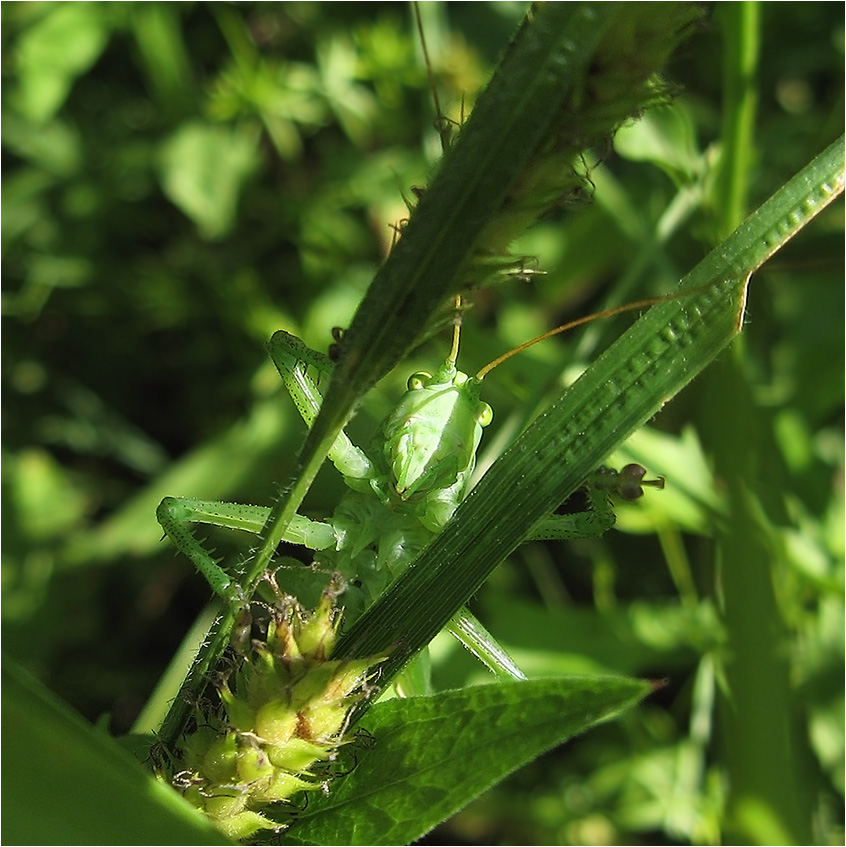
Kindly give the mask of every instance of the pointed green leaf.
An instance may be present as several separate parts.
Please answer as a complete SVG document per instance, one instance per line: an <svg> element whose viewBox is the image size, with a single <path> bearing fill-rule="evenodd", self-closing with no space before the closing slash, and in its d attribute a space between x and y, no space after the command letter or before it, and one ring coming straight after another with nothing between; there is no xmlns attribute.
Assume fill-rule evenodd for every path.
<svg viewBox="0 0 846 847"><path fill-rule="evenodd" d="M161 157L162 185L170 200L196 223L205 238L212 239L226 235L235 221L239 193L243 182L256 165L257 139L252 132L239 128L229 128L195 122L185 124L162 146Z"/></svg>
<svg viewBox="0 0 846 847"><path fill-rule="evenodd" d="M567 678L499 683L405 700L392 700L375 706L359 726L374 739L372 747L355 752L355 770L336 782L325 799L311 801L284 839L284 844L407 844L416 840L499 780L549 749L599 723L612 719L647 695L654 687L648 682L615 677Z"/></svg>

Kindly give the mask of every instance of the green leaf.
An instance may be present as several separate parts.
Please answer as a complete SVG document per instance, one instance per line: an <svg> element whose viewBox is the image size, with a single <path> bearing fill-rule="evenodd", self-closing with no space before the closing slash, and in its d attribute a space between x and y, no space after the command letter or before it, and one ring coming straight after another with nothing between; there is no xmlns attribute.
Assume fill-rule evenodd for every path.
<svg viewBox="0 0 846 847"><path fill-rule="evenodd" d="M257 163L257 140L253 133L234 127L212 126L199 123L186 124L163 146L161 159L162 167L162 185L169 198L189 217L195 221L204 237L212 239L225 235L231 228L235 219L238 198L242 183Z"/></svg>
<svg viewBox="0 0 846 847"><path fill-rule="evenodd" d="M24 672L9 658L4 656L2 672L2 741L6 779L2 781L3 823L2 835L4 843L27 844L227 844L219 832L168 786L158 781L106 734L91 727ZM49 806L33 806L32 798L49 798Z"/></svg>
<svg viewBox="0 0 846 847"><path fill-rule="evenodd" d="M85 505L85 495L74 486L72 477L45 450L30 449L21 452L8 466L8 495L18 515L18 521L29 543L39 540L55 538L68 531L83 516Z"/></svg>
<svg viewBox="0 0 846 847"><path fill-rule="evenodd" d="M109 17L104 14L101 4L81 2L77 3L58 3L48 7L47 14L21 37L17 52L20 77L19 108L31 120L39 123L48 121L59 110L66 98L76 77L89 69L97 59L106 45L110 27Z"/></svg>
<svg viewBox="0 0 846 847"><path fill-rule="evenodd" d="M405 844L416 840L499 780L547 750L631 707L654 689L649 682L613 677L567 677L558 679L498 683L406 700L392 700L375 706L359 726L376 740L370 749L356 751L356 768L333 786L327 799L313 799L284 839L286 844Z"/></svg>
<svg viewBox="0 0 846 847"><path fill-rule="evenodd" d="M681 103L674 103L669 106L660 106L648 111L636 122L623 127L614 135L614 149L620 155L632 161L651 161L666 172L678 187L693 182L704 169L704 159L697 149L695 124L691 112Z"/></svg>

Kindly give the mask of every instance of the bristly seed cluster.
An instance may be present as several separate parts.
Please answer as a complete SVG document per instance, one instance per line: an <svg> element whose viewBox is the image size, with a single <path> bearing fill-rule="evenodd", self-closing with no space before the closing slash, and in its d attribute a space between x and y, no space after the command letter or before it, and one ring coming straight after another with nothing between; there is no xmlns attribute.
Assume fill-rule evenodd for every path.
<svg viewBox="0 0 846 847"><path fill-rule="evenodd" d="M283 595L274 607L265 640L256 641L236 672L219 687L223 712L198 715L197 729L183 740L180 761L173 767L171 782L193 804L203 811L226 836L240 841L261 830L279 826L262 813L269 804L286 801L299 792L320 788L323 783L313 772L316 764L331 761L345 737L351 708L363 695L362 688L370 672L382 657L351 661L329 660L341 617L335 605L336 592L326 591L316 611L306 613L294 599Z"/></svg>

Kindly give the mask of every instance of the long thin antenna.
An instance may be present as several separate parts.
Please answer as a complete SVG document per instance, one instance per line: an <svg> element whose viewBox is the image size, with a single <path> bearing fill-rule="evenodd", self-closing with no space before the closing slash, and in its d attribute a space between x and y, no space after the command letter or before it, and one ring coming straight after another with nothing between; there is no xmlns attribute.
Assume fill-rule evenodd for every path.
<svg viewBox="0 0 846 847"><path fill-rule="evenodd" d="M493 369L524 350L555 335L560 334L577 327L594 321L614 316L621 313L651 306L693 292L685 292L680 295L674 294L649 298L610 308L569 322L552 329L506 352L482 368L476 375L476 379L481 380Z"/></svg>

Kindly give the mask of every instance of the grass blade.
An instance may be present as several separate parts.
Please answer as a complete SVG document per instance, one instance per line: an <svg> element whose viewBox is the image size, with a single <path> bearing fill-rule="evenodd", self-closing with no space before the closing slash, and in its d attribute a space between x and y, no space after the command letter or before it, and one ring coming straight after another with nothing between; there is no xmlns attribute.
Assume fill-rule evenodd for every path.
<svg viewBox="0 0 846 847"><path fill-rule="evenodd" d="M589 472L680 389L689 382L740 332L749 276L843 191L844 155L842 139L832 145L778 191L685 277L678 290L688 295L656 305L596 361L580 379L503 454L456 513L450 525L352 628L337 647L338 655L363 656L387 650L394 651L383 669L382 684L415 652L427 644L457 610L477 590L494 567L518 545L530 528L574 491Z"/></svg>

